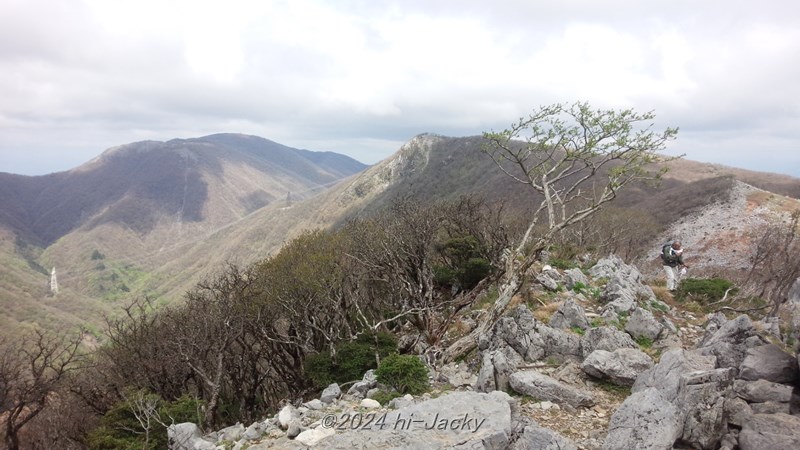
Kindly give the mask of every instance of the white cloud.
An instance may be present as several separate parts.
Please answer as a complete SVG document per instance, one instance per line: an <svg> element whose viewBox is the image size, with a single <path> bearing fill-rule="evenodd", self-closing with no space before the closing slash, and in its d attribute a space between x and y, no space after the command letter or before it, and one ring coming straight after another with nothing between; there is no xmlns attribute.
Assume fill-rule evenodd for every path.
<svg viewBox="0 0 800 450"><path fill-rule="evenodd" d="M411 136L427 131L455 135L473 135L485 130L503 128L538 105L561 101L587 100L598 106L655 110L660 124L682 127L676 144L691 158L722 162L735 160L737 165L763 169L767 163L753 149L770 149L775 169L800 175L793 153L800 143L800 62L793 57L800 52L800 5L778 1L748 3L671 1L639 2L574 0L553 2L497 1L490 7L477 0L407 1L233 0L229 2L176 0L5 0L0 9L0 170L32 174L71 168L112 146L140 139L167 139L227 131L252 133L293 146L347 152L370 163L385 157ZM48 152L47 163L24 155Z"/></svg>

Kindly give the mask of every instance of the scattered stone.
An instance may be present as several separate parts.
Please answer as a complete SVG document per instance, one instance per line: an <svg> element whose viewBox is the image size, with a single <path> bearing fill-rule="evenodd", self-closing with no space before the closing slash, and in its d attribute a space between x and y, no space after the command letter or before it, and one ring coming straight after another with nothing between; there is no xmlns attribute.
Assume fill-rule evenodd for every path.
<svg viewBox="0 0 800 450"><path fill-rule="evenodd" d="M216 444L202 439L199 427L193 423L181 423L171 425L167 427L168 441L169 448L172 450L209 450L216 449Z"/></svg>
<svg viewBox="0 0 800 450"><path fill-rule="evenodd" d="M593 406L594 400L591 394L560 382L535 370L525 370L511 374L509 379L511 387L514 391L542 400L552 401L561 404L567 404L575 408Z"/></svg>
<svg viewBox="0 0 800 450"><path fill-rule="evenodd" d="M311 410L320 410L324 408L324 404L318 399L314 399L310 401L303 404L303 405Z"/></svg>
<svg viewBox="0 0 800 450"><path fill-rule="evenodd" d="M369 369L363 376L361 381L354 383L347 392L347 394L359 398L365 398L369 390L375 388L377 385L377 379L373 369Z"/></svg>
<svg viewBox="0 0 800 450"><path fill-rule="evenodd" d="M320 426L316 428L303 431L295 438L296 441L308 446L315 446L321 441L336 434L335 428L328 428Z"/></svg>
<svg viewBox="0 0 800 450"><path fill-rule="evenodd" d="M218 432L218 437L217 442L226 441L237 441L241 439L245 431L243 424L237 422L237 424L223 429Z"/></svg>
<svg viewBox="0 0 800 450"><path fill-rule="evenodd" d="M360 402L360 406L363 408L372 409L376 409L381 407L380 403L377 401L373 399L365 398Z"/></svg>
<svg viewBox="0 0 800 450"><path fill-rule="evenodd" d="M513 450L528 450L532 449L543 450L578 450L577 446L570 440L556 432L538 425L534 422L525 426L522 432L508 449Z"/></svg>
<svg viewBox="0 0 800 450"><path fill-rule="evenodd" d="M282 430L286 430L292 421L300 416L299 412L294 406L290 405L285 405L278 414L278 424Z"/></svg>
<svg viewBox="0 0 800 450"><path fill-rule="evenodd" d="M326 387L323 391L319 399L324 403L331 403L337 399L341 394L340 388L337 383L333 383Z"/></svg>
<svg viewBox="0 0 800 450"><path fill-rule="evenodd" d="M289 439L293 439L297 437L301 432L301 423L299 418L294 418L289 424L287 428L287 436Z"/></svg>

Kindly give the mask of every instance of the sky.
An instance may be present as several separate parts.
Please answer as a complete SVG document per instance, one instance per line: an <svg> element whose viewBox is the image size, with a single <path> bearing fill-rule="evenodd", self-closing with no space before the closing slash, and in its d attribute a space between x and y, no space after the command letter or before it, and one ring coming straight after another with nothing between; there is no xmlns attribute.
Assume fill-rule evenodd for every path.
<svg viewBox="0 0 800 450"><path fill-rule="evenodd" d="M0 0L0 172L39 175L76 168L111 147L137 141L196 137L222 132L254 134L295 148L341 152L371 165L391 155L406 141L424 132L453 136L470 136L504 129L542 105L583 101L600 108L654 111L656 128L679 127L680 133L667 152L700 161L800 176L800 1L527 0L285 0Z"/></svg>

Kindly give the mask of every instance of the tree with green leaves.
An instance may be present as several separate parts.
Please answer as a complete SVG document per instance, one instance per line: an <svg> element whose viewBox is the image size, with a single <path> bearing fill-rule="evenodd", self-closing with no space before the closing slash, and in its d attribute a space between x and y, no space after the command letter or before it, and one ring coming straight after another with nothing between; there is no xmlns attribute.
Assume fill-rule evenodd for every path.
<svg viewBox="0 0 800 450"><path fill-rule="evenodd" d="M633 110L594 109L586 103L544 105L502 132L484 132L485 144L483 150L507 176L531 189L533 200L537 201L523 236L514 248L509 249L506 256L505 277L501 284L499 297L480 326L473 332L451 345L444 354L444 360L452 360L474 348L479 335L486 332L503 313L511 300L521 287L522 276L557 234L597 213L602 206L615 199L619 191L633 183L658 180L667 169L662 163L672 159L659 154L677 134L677 127L656 131L652 122L655 116L652 112L638 113Z"/></svg>

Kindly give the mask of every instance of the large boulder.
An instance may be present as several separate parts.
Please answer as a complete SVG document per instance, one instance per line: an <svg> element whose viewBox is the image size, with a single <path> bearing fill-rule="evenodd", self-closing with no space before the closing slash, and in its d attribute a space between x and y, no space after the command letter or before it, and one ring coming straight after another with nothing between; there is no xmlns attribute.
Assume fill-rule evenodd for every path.
<svg viewBox="0 0 800 450"><path fill-rule="evenodd" d="M567 289L572 289L579 284L585 287L589 286L589 280L585 274L581 270L577 268L572 268L564 271L564 275L565 283Z"/></svg>
<svg viewBox="0 0 800 450"><path fill-rule="evenodd" d="M725 406L725 402L731 395L734 376L734 368L724 368L704 371L697 371L684 374L681 378L678 396L676 403L680 416L683 420L683 428L681 440L686 443L690 443L694 448L707 449L715 449L727 431L727 418Z"/></svg>
<svg viewBox="0 0 800 450"><path fill-rule="evenodd" d="M625 331L635 339L646 338L652 341L656 341L661 335L664 330L664 326L655 318L651 312L641 308L637 308L630 314L625 327Z"/></svg>
<svg viewBox="0 0 800 450"><path fill-rule="evenodd" d="M612 416L609 425L609 429L603 446L603 450L661 450L670 449L683 432L683 426L676 408L672 403L663 397L660 391L654 388L649 388L635 393L628 397Z"/></svg>
<svg viewBox="0 0 800 450"><path fill-rule="evenodd" d="M784 351L775 344L769 344L747 349L744 359L739 368L739 378L746 380L757 380L761 379L778 383L794 383L798 377L798 370L797 359L792 355Z"/></svg>
<svg viewBox="0 0 800 450"><path fill-rule="evenodd" d="M736 380L734 383L734 391L736 395L750 403L756 403L773 402L788 403L792 401L794 390L793 386L772 382L765 380L748 381L744 380Z"/></svg>
<svg viewBox="0 0 800 450"><path fill-rule="evenodd" d="M754 414L745 421L739 436L739 445L742 450L763 450L796 449L800 448L800 417L779 413L777 414Z"/></svg>
<svg viewBox="0 0 800 450"><path fill-rule="evenodd" d="M571 360L579 361L582 357L581 336L573 333L540 324L537 328L536 334L531 337L533 342L539 341L544 351L544 358L553 358L560 362Z"/></svg>
<svg viewBox="0 0 800 450"><path fill-rule="evenodd" d="M567 385L537 371L533 370L525 370L512 373L509 379L511 388L516 392L527 395L542 400L550 401L560 404L567 404L573 407L586 407L594 405L595 401L591 394L577 388Z"/></svg>
<svg viewBox="0 0 800 450"><path fill-rule="evenodd" d="M715 369L716 359L712 356L705 356L696 351L690 351L676 348L669 350L662 355L659 362L654 366L640 375L632 387L633 393L651 388L657 388L669 402L677 400L682 375L696 371L706 371Z"/></svg>
<svg viewBox="0 0 800 450"><path fill-rule="evenodd" d="M596 350L589 355L582 363L581 368L588 374L594 377L608 380L615 384L622 386L632 386L640 374L649 369L654 365L653 360L648 355L637 349L627 348L621 348L610 352L603 350Z"/></svg>
<svg viewBox="0 0 800 450"><path fill-rule="evenodd" d="M715 356L718 368L732 367L738 370L746 355L748 348L764 345L766 341L758 335L750 318L746 315L742 315L734 319L723 323L717 330L712 332L709 329L698 347L703 354Z"/></svg>
<svg viewBox="0 0 800 450"><path fill-rule="evenodd" d="M558 309L549 320L549 326L558 329L564 329L579 328L585 330L591 327L586 317L584 309L573 299L568 299Z"/></svg>
<svg viewBox="0 0 800 450"><path fill-rule="evenodd" d="M604 326L590 329L586 332L581 339L581 347L584 358L591 354L594 350L605 350L611 352L620 348L629 348L638 349L638 346L629 335L612 327Z"/></svg>

